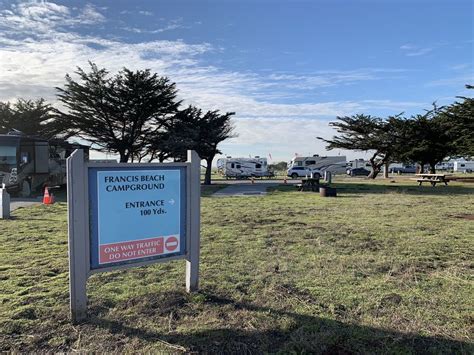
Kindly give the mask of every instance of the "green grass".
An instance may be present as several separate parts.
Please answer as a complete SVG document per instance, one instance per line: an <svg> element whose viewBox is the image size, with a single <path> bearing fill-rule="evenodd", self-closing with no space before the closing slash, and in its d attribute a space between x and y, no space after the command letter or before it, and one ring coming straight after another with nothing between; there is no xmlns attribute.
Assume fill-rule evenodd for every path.
<svg viewBox="0 0 474 355"><path fill-rule="evenodd" d="M0 351L108 351L145 352L149 351L227 353L295 352L302 353L473 353L474 295L474 220L466 219L474 213L474 184L451 183L446 187L417 186L406 179L391 183L383 180L339 179L336 183L339 198L321 198L318 194L296 192L292 186L280 186L264 197L207 197L220 186L203 188L202 211L201 292L189 295L184 292L184 261L177 261L124 271L94 275L88 281L89 321L76 325L70 324L68 310L67 235L66 207L64 203L20 209L13 212L14 220L0 220Z"/></svg>

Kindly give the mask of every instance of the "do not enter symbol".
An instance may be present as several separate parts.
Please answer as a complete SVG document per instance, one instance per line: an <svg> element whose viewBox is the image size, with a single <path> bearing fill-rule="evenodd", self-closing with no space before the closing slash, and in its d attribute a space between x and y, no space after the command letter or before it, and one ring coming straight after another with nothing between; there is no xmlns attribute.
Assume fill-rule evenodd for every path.
<svg viewBox="0 0 474 355"><path fill-rule="evenodd" d="M170 252L174 251L178 246L178 239L175 237L170 237L166 240L165 244L166 250Z"/></svg>

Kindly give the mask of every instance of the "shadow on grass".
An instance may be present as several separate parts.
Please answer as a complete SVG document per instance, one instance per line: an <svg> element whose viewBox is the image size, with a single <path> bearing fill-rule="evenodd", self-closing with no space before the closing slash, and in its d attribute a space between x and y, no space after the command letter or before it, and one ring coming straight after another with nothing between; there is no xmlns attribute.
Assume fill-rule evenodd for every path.
<svg viewBox="0 0 474 355"><path fill-rule="evenodd" d="M471 188L463 186L449 186L439 185L434 187L430 186L423 186L400 184L383 185L367 183L335 183L330 185L337 189L338 194L344 193L353 194L378 194L397 193L415 195L464 195L474 194L474 186ZM289 192L293 191L297 192L295 186L281 185L269 189L269 191Z"/></svg>
<svg viewBox="0 0 474 355"><path fill-rule="evenodd" d="M336 183L332 185L337 188L338 192L355 194L353 193L373 194L394 193L398 193L416 195L459 195L474 194L474 188L471 188L462 186L438 185L434 187L426 185L425 186L396 184L396 183L388 185L381 185L365 183Z"/></svg>
<svg viewBox="0 0 474 355"><path fill-rule="evenodd" d="M222 189L228 186L229 185L224 184L214 183L210 185L201 185L201 197L208 197L210 196L221 189Z"/></svg>
<svg viewBox="0 0 474 355"><path fill-rule="evenodd" d="M470 353L474 350L473 344L437 337L424 336L413 334L407 334L337 321L314 316L304 315L289 311L259 306L214 295L210 293L201 292L199 295L203 297L205 307L211 307L224 308L228 314L246 314L254 319L271 316L278 319L284 318L291 323L287 330L271 326L272 323L266 323L266 329L261 330L257 329L250 324L242 324L243 329L236 329L229 326L213 329L204 329L186 334L177 334L173 332L164 334L127 325L117 321L92 316L89 322L97 327L104 328L114 334L129 337L136 337L147 343L166 342L173 348L184 351L221 354L234 353L242 354L276 352L332 354L375 353Z"/></svg>

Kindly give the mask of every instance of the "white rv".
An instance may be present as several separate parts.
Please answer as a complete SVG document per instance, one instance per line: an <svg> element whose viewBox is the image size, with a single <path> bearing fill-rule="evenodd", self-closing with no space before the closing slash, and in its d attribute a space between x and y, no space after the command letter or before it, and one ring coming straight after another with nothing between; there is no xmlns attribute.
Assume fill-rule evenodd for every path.
<svg viewBox="0 0 474 355"><path fill-rule="evenodd" d="M363 168L368 170L371 171L372 169L370 162L368 160L360 159L354 159L356 160L352 160L347 163L347 169Z"/></svg>
<svg viewBox="0 0 474 355"><path fill-rule="evenodd" d="M267 159L256 156L255 158L233 158L231 157L221 158L217 160L217 165L218 173L223 176L227 178L239 178L262 177L268 177L273 175L268 171Z"/></svg>
<svg viewBox="0 0 474 355"><path fill-rule="evenodd" d="M438 172L438 170L449 171L453 171L454 167L454 160L446 160L448 161L443 161L437 164L436 164L435 168Z"/></svg>
<svg viewBox="0 0 474 355"><path fill-rule="evenodd" d="M455 161L454 163L453 170L455 172L461 172L465 173L474 172L474 162L473 160L467 161L469 160L463 160L459 161Z"/></svg>
<svg viewBox="0 0 474 355"><path fill-rule="evenodd" d="M313 170L318 170L322 172L328 171L334 174L345 174L347 166L346 156L326 156L312 155L314 156L307 157L295 156L288 164L288 168L289 170L295 167L307 167Z"/></svg>

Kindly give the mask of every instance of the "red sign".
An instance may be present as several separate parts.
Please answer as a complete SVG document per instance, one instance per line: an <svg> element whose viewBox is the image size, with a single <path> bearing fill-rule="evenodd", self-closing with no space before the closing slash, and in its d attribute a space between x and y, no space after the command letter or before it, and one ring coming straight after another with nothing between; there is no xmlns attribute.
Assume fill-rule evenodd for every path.
<svg viewBox="0 0 474 355"><path fill-rule="evenodd" d="M177 238L173 236L171 237L170 237L166 240L165 245L166 251L171 252L175 250L176 250L179 245L179 242Z"/></svg>
<svg viewBox="0 0 474 355"><path fill-rule="evenodd" d="M159 237L140 240L105 244L100 245L99 260L99 264L130 260L171 253L179 248L179 239L174 236L168 236L166 237Z"/></svg>

